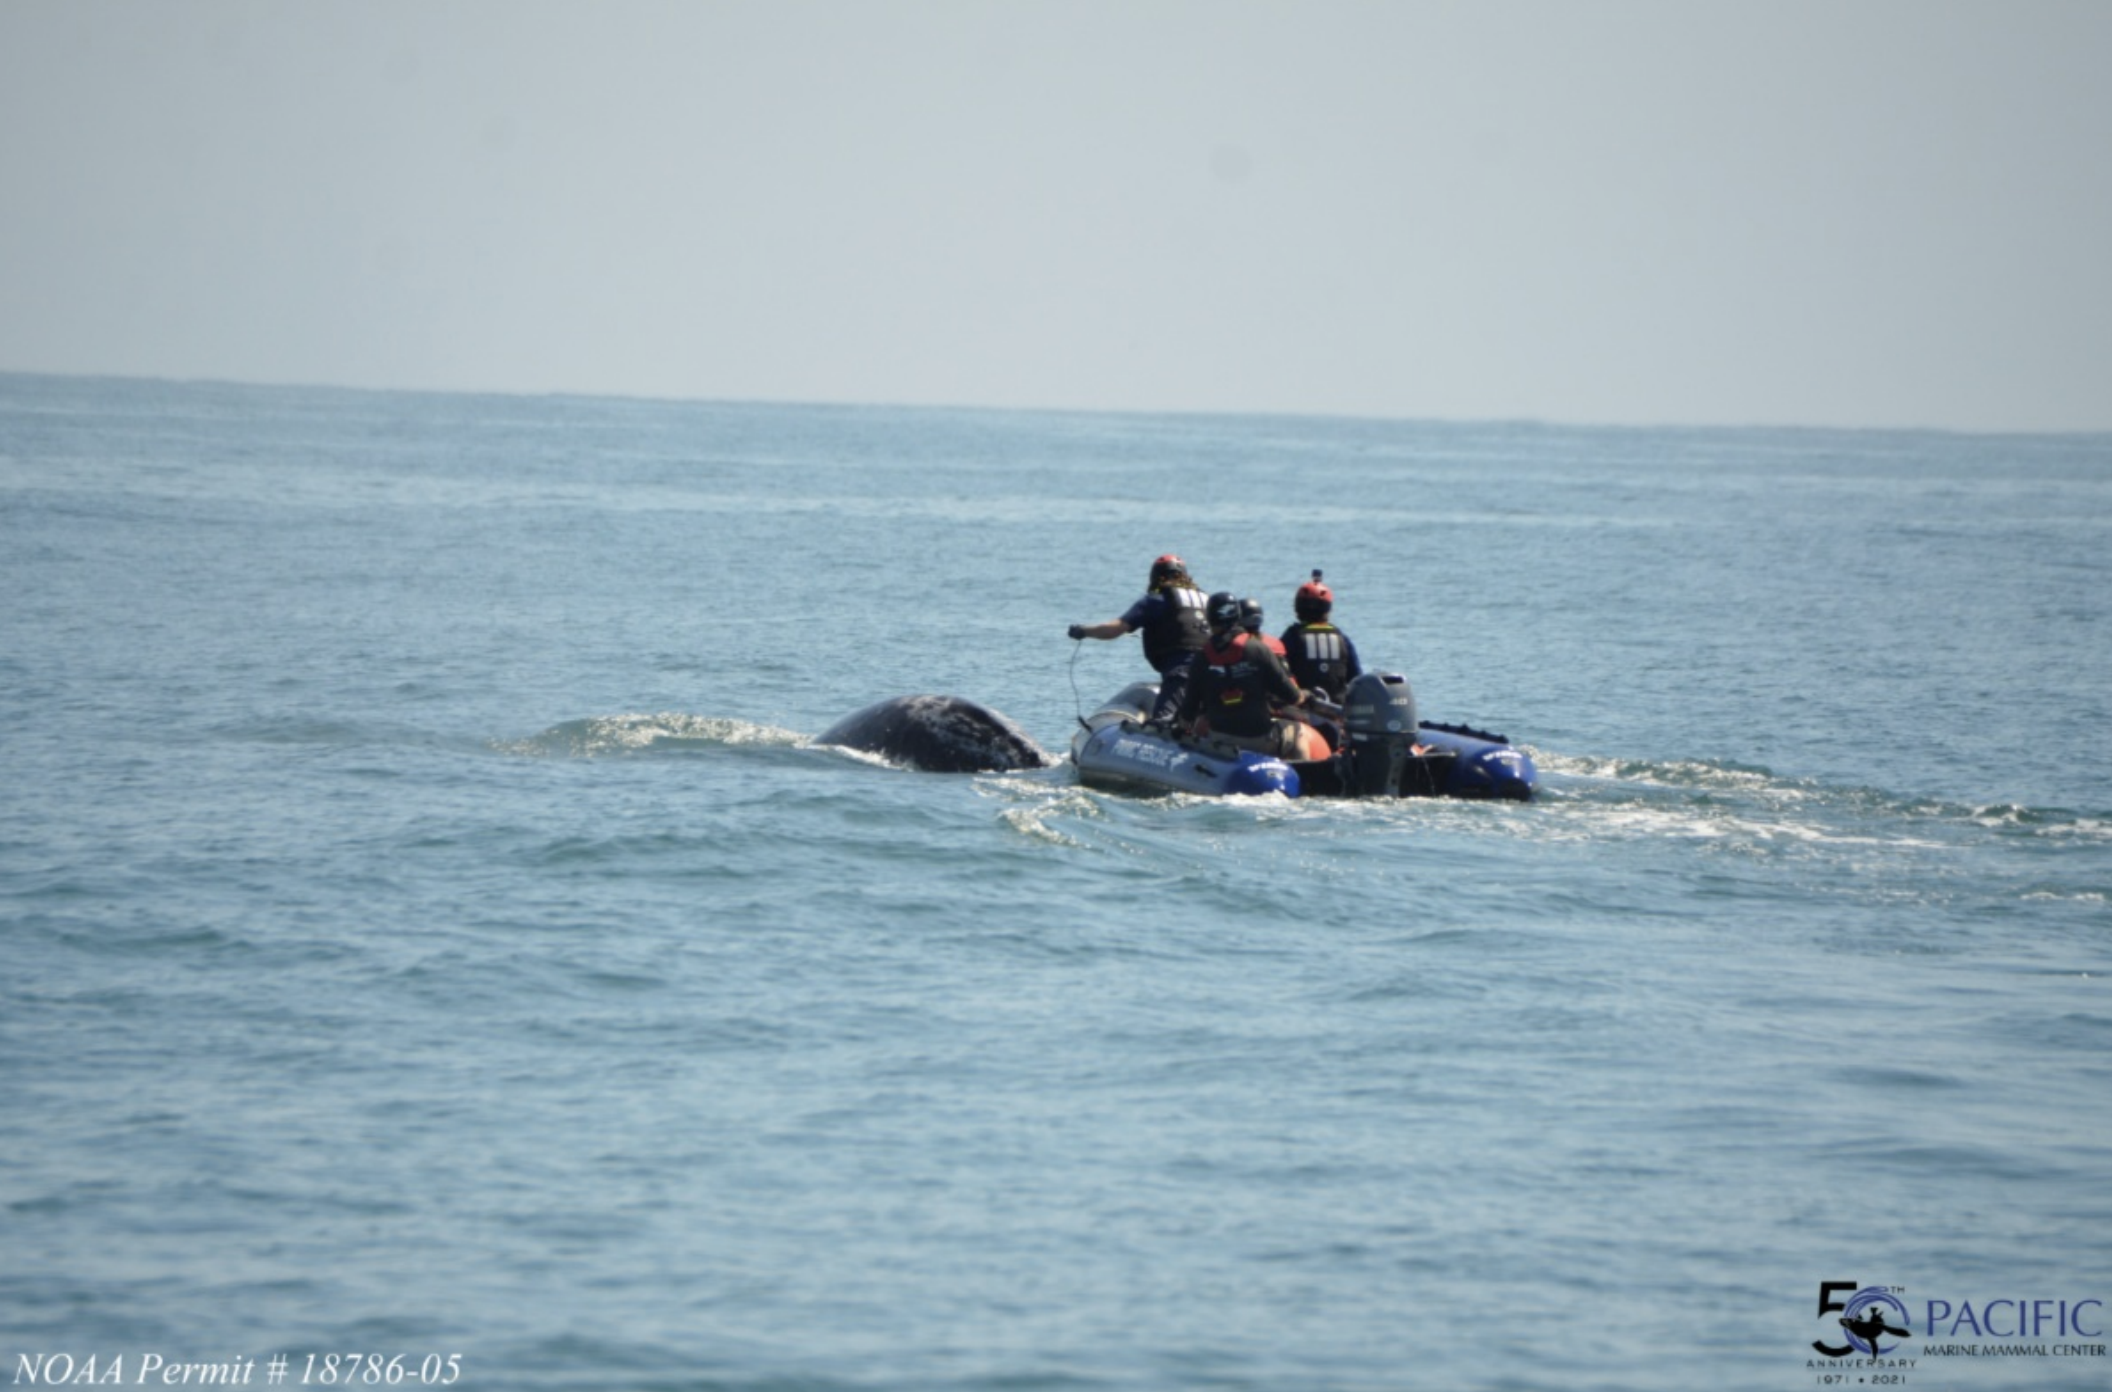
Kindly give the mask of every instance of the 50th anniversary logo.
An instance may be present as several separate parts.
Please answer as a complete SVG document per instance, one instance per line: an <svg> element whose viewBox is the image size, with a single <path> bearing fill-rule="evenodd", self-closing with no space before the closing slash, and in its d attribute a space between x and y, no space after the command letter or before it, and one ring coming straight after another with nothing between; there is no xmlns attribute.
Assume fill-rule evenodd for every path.
<svg viewBox="0 0 2112 1392"><path fill-rule="evenodd" d="M1817 1315L1824 1332L1810 1344L1816 1355L1805 1363L1820 1385L1905 1385L1910 1373L1937 1359L1954 1367L1973 1359L2106 1358L2105 1307L2101 1298L1979 1296L1949 1293L1932 1298L1902 1285L1865 1286L1854 1281L1826 1281L1819 1286Z"/></svg>

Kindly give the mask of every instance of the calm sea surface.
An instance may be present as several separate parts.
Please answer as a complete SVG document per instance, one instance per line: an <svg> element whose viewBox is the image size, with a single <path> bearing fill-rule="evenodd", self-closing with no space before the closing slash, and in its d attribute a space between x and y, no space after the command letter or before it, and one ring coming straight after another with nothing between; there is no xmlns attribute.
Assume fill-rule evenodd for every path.
<svg viewBox="0 0 2112 1392"><path fill-rule="evenodd" d="M354 1352L474 1387L944 1392L1042 1389L1787 1389L1895 1375L1922 1390L2112 1386L2112 1150L2112 438L1556 427L506 399L0 377L0 1382L207 1362L316 1386ZM1546 794L1532 805L1133 799L1080 790L1068 768L993 777L917 774L808 743L847 710L908 691L973 696L1061 751L1078 714L1145 670L1135 642L1070 644L1065 625L1119 614L1163 550L1287 622L1292 588L1319 565L1368 664L1408 673L1426 716L1502 730L1535 753ZM1912 1323L1877 1363L1825 1357L1848 1301Z"/></svg>

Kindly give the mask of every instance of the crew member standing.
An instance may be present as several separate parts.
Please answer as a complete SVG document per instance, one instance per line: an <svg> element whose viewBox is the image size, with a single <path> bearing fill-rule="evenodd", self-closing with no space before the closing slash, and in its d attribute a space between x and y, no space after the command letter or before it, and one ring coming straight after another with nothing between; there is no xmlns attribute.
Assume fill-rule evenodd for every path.
<svg viewBox="0 0 2112 1392"><path fill-rule="evenodd" d="M1195 668L1209 633L1203 615L1205 597L1178 556L1169 554L1157 558L1150 569L1147 592L1117 619L1097 624L1071 624L1067 635L1073 639L1113 640L1134 631L1141 632L1144 656L1160 676L1159 692L1148 724L1170 734L1188 694Z"/></svg>

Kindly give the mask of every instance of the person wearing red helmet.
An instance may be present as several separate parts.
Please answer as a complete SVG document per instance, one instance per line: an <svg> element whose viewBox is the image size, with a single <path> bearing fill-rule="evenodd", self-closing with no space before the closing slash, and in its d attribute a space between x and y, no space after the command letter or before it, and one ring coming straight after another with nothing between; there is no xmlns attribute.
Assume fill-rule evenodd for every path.
<svg viewBox="0 0 2112 1392"><path fill-rule="evenodd" d="M1320 691L1331 701L1339 704L1348 685L1363 672L1353 642L1330 621L1333 594L1323 582L1321 570L1314 569L1311 580L1300 587L1293 598L1298 621L1285 629L1280 637L1286 653L1286 664L1293 678L1303 686Z"/></svg>
<svg viewBox="0 0 2112 1392"><path fill-rule="evenodd" d="M1147 592L1118 618L1097 624L1070 624L1069 638L1111 640L1140 631L1145 657L1160 675L1159 693L1148 724L1170 732L1185 701L1199 656L1209 636L1203 615L1205 597L1178 556L1169 554L1158 557L1150 569Z"/></svg>

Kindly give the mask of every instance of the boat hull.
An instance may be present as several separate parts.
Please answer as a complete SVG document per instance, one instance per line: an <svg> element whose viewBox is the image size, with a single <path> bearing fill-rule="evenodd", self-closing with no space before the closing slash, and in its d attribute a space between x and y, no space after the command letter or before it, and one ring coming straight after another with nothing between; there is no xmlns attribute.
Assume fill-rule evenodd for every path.
<svg viewBox="0 0 2112 1392"><path fill-rule="evenodd" d="M1303 787L1297 770L1283 760L1258 753L1185 744L1147 732L1132 723L1114 722L1081 733L1073 743L1073 760L1084 784L1108 789L1150 795L1176 792L1210 796L1280 794L1296 797Z"/></svg>
<svg viewBox="0 0 2112 1392"><path fill-rule="evenodd" d="M1390 797L1441 796L1472 799L1529 800L1537 787L1537 772L1529 755L1498 735L1465 727L1416 720L1405 682L1397 676L1370 677L1371 690L1391 699L1399 719L1359 730L1353 720L1345 749L1330 760L1299 764L1206 741L1178 740L1143 728L1157 689L1147 682L1125 688L1088 718L1072 742L1072 761L1087 786L1150 795L1170 793L1221 796L1275 793L1293 797Z"/></svg>

